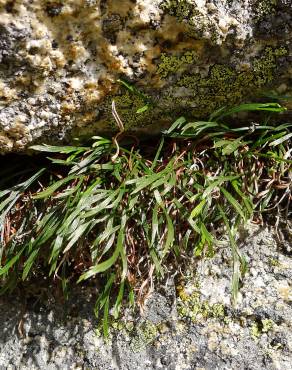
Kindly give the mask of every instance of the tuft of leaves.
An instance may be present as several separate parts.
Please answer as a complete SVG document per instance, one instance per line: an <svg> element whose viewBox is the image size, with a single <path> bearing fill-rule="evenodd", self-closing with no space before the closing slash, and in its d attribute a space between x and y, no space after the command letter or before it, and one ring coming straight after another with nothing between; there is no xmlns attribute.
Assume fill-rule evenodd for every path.
<svg viewBox="0 0 292 370"><path fill-rule="evenodd" d="M36 276L42 271L54 280L60 280L65 292L69 283L90 280L97 284L96 316L103 312L102 318L104 334L108 334L110 316L118 317L122 304L127 301L132 305L136 302L141 305L153 287L154 280L164 277L171 265L177 270L192 257L213 256L217 244L224 240L227 231L233 259L232 293L234 301L247 266L245 260L236 243L238 227L251 219L259 223L263 213L275 210L289 217L291 196L291 123L275 125L267 119L261 124L238 121L230 116L243 111L262 111L278 113L284 110L278 103L265 104L248 104L215 112L208 121L190 122L182 116L165 132L156 146L119 146L117 141L95 136L90 146L60 146L38 145L31 148L35 151L49 154L46 167L38 166L30 176L23 170L6 174L0 185L0 273L2 293L12 289L20 282ZM10 178L19 179L17 185L9 186Z"/></svg>

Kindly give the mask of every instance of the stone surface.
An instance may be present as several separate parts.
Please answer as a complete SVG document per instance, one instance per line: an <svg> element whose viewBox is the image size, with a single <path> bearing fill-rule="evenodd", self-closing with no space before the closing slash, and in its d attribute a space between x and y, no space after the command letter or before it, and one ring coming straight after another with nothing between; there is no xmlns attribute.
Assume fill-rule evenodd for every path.
<svg viewBox="0 0 292 370"><path fill-rule="evenodd" d="M90 136L99 132L118 130L112 117L111 102L115 100L117 110L126 129L152 133L157 132L171 123L176 116L183 113L195 118L202 118L223 105L237 103L271 90L276 94L285 95L291 93L292 25L292 4L291 0L69 0L0 0L0 152L19 151L36 142L52 142L69 141L76 137ZM137 90L131 91L120 83L120 78L135 86Z"/></svg>
<svg viewBox="0 0 292 370"><path fill-rule="evenodd" d="M98 333L96 320L91 313L94 305L93 289L72 296L67 304L51 299L44 304L34 296L26 296L26 303L18 294L0 301L0 369L11 369L32 370L36 369L63 370L71 369L126 370L248 370L290 370L292 366L292 302L291 279L292 275L291 238L284 230L277 233L272 229L250 226L240 246L248 261L249 268L242 285L236 307L230 304L230 278L231 274L230 249L228 245L222 245L214 258L195 261L190 266L187 273L175 283L171 278L162 286L156 286L156 290L147 303L144 316L136 315L126 311L119 322L114 323L115 329L111 331L110 337L106 343Z"/></svg>

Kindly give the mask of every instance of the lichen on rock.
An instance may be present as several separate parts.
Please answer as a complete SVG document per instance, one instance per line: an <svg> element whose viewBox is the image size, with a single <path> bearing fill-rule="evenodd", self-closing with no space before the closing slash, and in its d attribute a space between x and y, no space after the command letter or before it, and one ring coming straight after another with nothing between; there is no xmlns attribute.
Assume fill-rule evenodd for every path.
<svg viewBox="0 0 292 370"><path fill-rule="evenodd" d="M97 133L116 130L111 114L111 101L115 99L118 112L128 130L158 132L173 121L176 115L187 110L191 116L204 118L214 109L224 104L236 104L268 89L276 91L281 87L282 94L291 87L291 6L291 0L214 0L210 1L200 0L122 0L65 0L61 1L41 0L0 0L0 153L25 150L34 142L50 143L69 142L76 136L87 137ZM121 77L142 92L140 96L124 90L118 81ZM137 113L145 102L141 96L147 96L151 104L147 110Z"/></svg>

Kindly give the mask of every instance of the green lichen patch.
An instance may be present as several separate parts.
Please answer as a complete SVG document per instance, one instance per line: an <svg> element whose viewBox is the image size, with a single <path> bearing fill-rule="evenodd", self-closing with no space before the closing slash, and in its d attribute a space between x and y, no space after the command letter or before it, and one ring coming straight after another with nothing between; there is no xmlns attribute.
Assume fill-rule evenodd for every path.
<svg viewBox="0 0 292 370"><path fill-rule="evenodd" d="M256 5L255 3L255 10L257 15L257 19L259 20L267 15L275 12L275 8L277 4L278 0L258 0L257 3Z"/></svg>
<svg viewBox="0 0 292 370"><path fill-rule="evenodd" d="M115 101L116 109L123 123L126 130L130 130L136 127L144 127L152 123L159 118L166 117L167 112L175 113L179 114L181 109L187 108L190 116L203 118L208 115L213 111L224 105L229 106L239 103L252 92L259 90L273 81L277 68L278 59L287 55L287 50L283 47L275 48L267 47L260 56L251 61L246 70L237 70L234 66L223 64L214 64L209 67L209 72L207 76L202 76L201 73L195 73L189 72L200 63L197 53L193 50L189 50L179 55L171 55L161 54L161 61L157 67L157 73L163 81L173 77L176 81L155 105L149 104L150 99L148 95L134 93L123 87L117 95L107 98L104 104L103 110L107 118L109 128L114 128L118 129L111 112L111 104L113 99ZM190 92L182 97L178 97L174 96L180 88L188 89ZM144 111L143 107L148 107Z"/></svg>
<svg viewBox="0 0 292 370"><path fill-rule="evenodd" d="M111 111L112 99L115 102L116 110L124 125L125 130L129 130L134 127L143 127L150 123L154 114L153 109L147 109L143 111L143 107L146 107L147 101L142 96L130 93L130 92L123 89L121 93L105 100L104 109L105 114L108 119L108 126L111 128L118 128L116 122L113 117Z"/></svg>
<svg viewBox="0 0 292 370"><path fill-rule="evenodd" d="M132 334L134 331L135 326L133 322L134 321L124 321L120 319L114 319L110 321L110 326L108 336L106 337L103 336L103 324L101 320L95 330L95 333L96 337L101 337L109 343L110 343L113 338L114 333L118 333L116 332L122 333L123 336L128 338L128 337L132 336Z"/></svg>
<svg viewBox="0 0 292 370"><path fill-rule="evenodd" d="M269 265L272 267L280 267L281 265L280 261L279 260L274 258L270 258L268 261Z"/></svg>
<svg viewBox="0 0 292 370"><path fill-rule="evenodd" d="M164 0L160 6L161 9L176 17L178 21L183 22L187 22L189 25L197 27L205 27L206 20L202 13L198 9L197 5L193 2L189 0L180 0L176 1L170 0Z"/></svg>
<svg viewBox="0 0 292 370"><path fill-rule="evenodd" d="M201 26L202 27L210 26L210 22L203 15L198 8L197 4L193 1L189 0L176 0L178 1L170 0L163 0L160 6L161 9L176 17L180 22L186 21L189 25L197 27ZM256 15L256 19L259 20L267 15L275 12L278 0L257 0L253 6L253 10ZM233 1L233 0L227 1L227 5L231 6ZM199 20L202 20L200 25Z"/></svg>
<svg viewBox="0 0 292 370"><path fill-rule="evenodd" d="M281 47L277 48L267 47L260 56L254 59L245 70L238 70L232 66L223 64L214 64L209 67L209 73L207 77L202 77L200 73L192 73L186 72L177 77L177 81L173 91L178 88L186 88L190 90L189 98L185 97L183 99L177 98L177 106L184 104L186 108L193 107L193 111L189 111L192 116L197 117L202 117L207 115L221 106L237 104L249 95L251 91L254 93L272 82L275 77L279 58L284 57L288 53L285 47ZM173 103L176 99L171 94L165 98ZM167 74L165 70L166 64L164 62L164 76ZM175 74L170 68L167 72Z"/></svg>
<svg viewBox="0 0 292 370"><path fill-rule="evenodd" d="M170 0L165 0L160 4L161 9L168 11L170 14L175 16L181 21L182 21L186 18L190 18L194 14L195 10L195 6L188 0L180 0L176 1Z"/></svg>
<svg viewBox="0 0 292 370"><path fill-rule="evenodd" d="M188 36L192 37L196 37L199 35L203 35L206 31L207 38L215 42L216 43L220 38L220 32L218 28L206 13L202 12L194 1L190 0L180 0L176 1L170 0L165 0L160 4L160 8L164 11L175 17L180 22L182 22L189 26L188 29Z"/></svg>
<svg viewBox="0 0 292 370"><path fill-rule="evenodd" d="M145 321L137 327L136 333L132 339L131 343L131 347L134 352L138 352L142 350L148 345L152 343L157 337L159 333L158 327L151 322L149 321Z"/></svg>
<svg viewBox="0 0 292 370"><path fill-rule="evenodd" d="M253 323L250 330L251 330L251 334L254 339L255 339L259 338L262 334L270 332L275 326L275 324L273 320L269 319L262 319L261 321L257 322L257 321Z"/></svg>
<svg viewBox="0 0 292 370"><path fill-rule="evenodd" d="M181 319L186 319L195 322L199 321L203 319L211 318L224 319L225 315L225 310L224 305L220 304L211 304L206 301L202 301L199 293L196 289L192 294L188 294L184 288L180 287L178 289L179 298L178 296L178 303L177 307L178 313Z"/></svg>
<svg viewBox="0 0 292 370"><path fill-rule="evenodd" d="M197 55L195 51L186 51L182 56L168 55L164 53L161 56L161 61L157 68L157 73L162 77L160 78L165 78L171 73L175 73L181 70L186 66L195 63L197 59Z"/></svg>
<svg viewBox="0 0 292 370"><path fill-rule="evenodd" d="M282 47L274 49L270 47L267 47L262 57L258 59L254 60L253 65L254 80L256 87L261 87L273 81L274 77L274 73L277 66L277 60L281 57L285 56L288 52L286 48Z"/></svg>

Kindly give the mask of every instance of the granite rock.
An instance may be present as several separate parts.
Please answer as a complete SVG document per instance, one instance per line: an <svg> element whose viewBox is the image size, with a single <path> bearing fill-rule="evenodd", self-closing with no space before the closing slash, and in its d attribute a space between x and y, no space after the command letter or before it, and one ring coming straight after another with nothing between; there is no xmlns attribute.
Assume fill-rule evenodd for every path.
<svg viewBox="0 0 292 370"><path fill-rule="evenodd" d="M86 0L0 0L0 153L25 150L33 143L51 143L70 142L75 138L83 138L99 133L117 131L117 125L112 116L112 99L116 104L116 109L126 129L143 133L156 133L171 124L174 118L183 113L193 118L204 118L220 106L236 104L267 92L280 95L291 93L292 25L292 0ZM121 81L127 82L132 88L127 88Z"/></svg>
<svg viewBox="0 0 292 370"><path fill-rule="evenodd" d="M221 245L213 258L205 258L193 261L182 276L170 276L164 283L156 284L155 291L146 303L143 315L126 309L119 320L114 322L108 339L104 340L100 334L100 323L93 315L96 288L73 289L66 304L60 299L50 298L43 300L40 295L15 291L12 296L0 299L0 369L23 370L45 369L56 370L60 369L141 370L277 370L290 370L292 366L292 305L291 285L292 269L291 252L285 247L292 244L284 237L285 230L250 225L239 243L240 250L245 255L248 262L248 270L243 280L236 305L231 304L230 282L232 269L230 246L226 243ZM54 292L52 287L48 293Z"/></svg>

